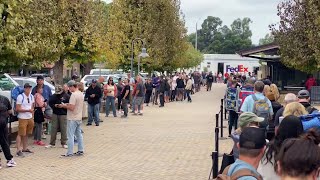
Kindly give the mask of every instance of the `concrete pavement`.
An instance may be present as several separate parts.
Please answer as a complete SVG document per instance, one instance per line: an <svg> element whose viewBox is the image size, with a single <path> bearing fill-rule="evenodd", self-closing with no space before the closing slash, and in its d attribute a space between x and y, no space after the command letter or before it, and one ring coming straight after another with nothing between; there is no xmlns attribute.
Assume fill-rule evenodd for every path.
<svg viewBox="0 0 320 180"><path fill-rule="evenodd" d="M164 109L157 106L145 107L144 116L131 116L126 120L111 117L107 118L101 115L104 120L99 127L93 126L89 127L83 126L85 147L85 154L83 157L61 158L59 156L67 151L59 147L52 149L45 149L44 147L34 146L31 147L35 154L22 158L14 157L19 166L12 168L3 168L0 172L0 179L15 180L45 179L49 180L54 179L61 179L65 180L78 179L89 180L93 179L102 180L150 179L155 180L194 180L207 179L211 168L211 160L210 155L213 149L214 139L214 128L215 124L214 114L218 112L220 107L220 100L223 96L225 87L223 84L214 84L211 93L204 90L192 96L193 103L181 102L177 102L166 104ZM232 145L231 139L220 141L220 148L221 152L230 152ZM4 157L1 153L3 167L4 165ZM12 148L13 155L17 151ZM55 145L59 145L58 141ZM48 143L49 139L45 142Z"/></svg>

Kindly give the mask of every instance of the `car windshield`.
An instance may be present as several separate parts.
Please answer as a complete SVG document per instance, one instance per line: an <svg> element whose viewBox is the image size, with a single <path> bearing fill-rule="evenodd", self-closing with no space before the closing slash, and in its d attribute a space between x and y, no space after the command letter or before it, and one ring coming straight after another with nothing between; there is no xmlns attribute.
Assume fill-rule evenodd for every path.
<svg viewBox="0 0 320 180"><path fill-rule="evenodd" d="M2 74L1 76L0 74L0 90L6 91L11 90L15 87L15 85L9 78Z"/></svg>
<svg viewBox="0 0 320 180"><path fill-rule="evenodd" d="M88 81L87 82L93 79L97 79L96 80L101 76L88 76L84 78L84 81Z"/></svg>

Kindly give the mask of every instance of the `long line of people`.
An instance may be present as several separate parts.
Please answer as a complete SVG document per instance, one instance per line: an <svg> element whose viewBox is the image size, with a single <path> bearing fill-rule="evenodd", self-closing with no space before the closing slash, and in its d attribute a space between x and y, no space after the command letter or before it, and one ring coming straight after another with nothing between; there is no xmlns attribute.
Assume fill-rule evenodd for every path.
<svg viewBox="0 0 320 180"><path fill-rule="evenodd" d="M318 146L320 142L320 114L318 110L310 104L310 95L308 90L300 90L297 95L290 93L286 94L284 99L285 103L283 107L278 101L280 96L277 86L268 80L264 81L255 81L255 79L250 79L241 83L240 80L231 76L229 79L226 95L226 106L229 111L229 133L234 143L232 150L230 155L234 157L235 162L226 167L222 167L223 173L219 175L218 179L263 179L268 180L285 179L301 179L314 180L319 179L320 165L320 147ZM235 126L234 132L231 131L233 126ZM251 91L249 87L254 87Z"/></svg>

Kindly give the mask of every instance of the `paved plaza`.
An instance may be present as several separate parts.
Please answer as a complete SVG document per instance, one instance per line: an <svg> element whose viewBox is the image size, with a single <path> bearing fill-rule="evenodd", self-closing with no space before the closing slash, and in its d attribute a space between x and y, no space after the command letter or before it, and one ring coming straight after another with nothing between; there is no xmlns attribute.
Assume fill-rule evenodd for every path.
<svg viewBox="0 0 320 180"><path fill-rule="evenodd" d="M19 166L12 168L3 168L0 172L0 179L13 180L19 180L44 179L48 180L55 179L67 180L71 179L96 180L107 180L111 179L116 180L138 179L155 180L199 180L208 179L211 166L211 159L210 155L213 149L214 139L214 128L215 124L214 114L218 112L220 107L220 100L224 94L225 85L221 84L215 84L210 93L204 90L192 96L193 100L192 104L185 102L177 102L166 104L166 107L161 109L157 106L145 107L144 116L131 116L126 120L111 117L106 118L101 114L104 120L99 127L93 126L89 127L83 126L85 147L85 156L81 157L61 158L59 156L67 151L59 146L53 149L47 149L43 147L35 146L31 147L35 154L22 158L14 157ZM231 139L220 142L221 146L220 151L225 152L230 151L231 147ZM1 152L2 164L4 163L4 158ZM12 153L16 152L13 144ZM58 141L56 145L60 145ZM49 139L45 142L48 143Z"/></svg>

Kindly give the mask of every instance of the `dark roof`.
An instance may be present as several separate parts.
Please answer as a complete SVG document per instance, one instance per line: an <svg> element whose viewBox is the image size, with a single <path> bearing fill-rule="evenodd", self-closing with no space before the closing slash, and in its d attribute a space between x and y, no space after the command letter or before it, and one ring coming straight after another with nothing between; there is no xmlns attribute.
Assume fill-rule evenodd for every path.
<svg viewBox="0 0 320 180"><path fill-rule="evenodd" d="M236 53L240 55L240 56L254 58L263 60L268 61L277 61L280 59L278 55L280 54L278 52L280 47L278 44L274 43L270 43L270 44L263 45L243 50L241 50L237 52Z"/></svg>

